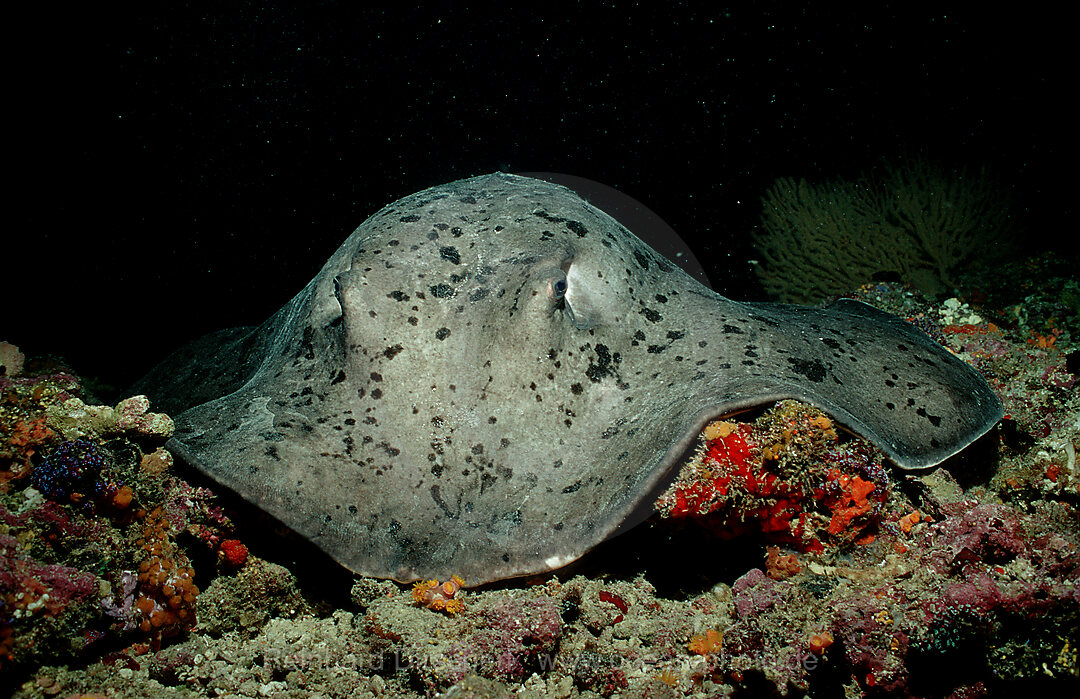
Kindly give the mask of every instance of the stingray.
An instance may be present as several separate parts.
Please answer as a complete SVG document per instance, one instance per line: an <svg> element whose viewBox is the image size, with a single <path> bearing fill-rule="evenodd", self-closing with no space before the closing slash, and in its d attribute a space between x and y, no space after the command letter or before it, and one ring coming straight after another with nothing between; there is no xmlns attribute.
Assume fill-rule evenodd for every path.
<svg viewBox="0 0 1080 699"><path fill-rule="evenodd" d="M173 415L178 428L166 447L178 457L272 515L358 574L408 581L461 575L472 584L549 571L574 561L648 506L709 420L786 398L811 403L878 447L903 470L929 468L961 450L993 427L1003 407L978 373L911 325L855 300L840 300L825 308L732 301L712 292L569 189L527 177L495 173L436 186L384 207L353 232L309 284L260 327L222 331L178 350L137 386Z"/></svg>

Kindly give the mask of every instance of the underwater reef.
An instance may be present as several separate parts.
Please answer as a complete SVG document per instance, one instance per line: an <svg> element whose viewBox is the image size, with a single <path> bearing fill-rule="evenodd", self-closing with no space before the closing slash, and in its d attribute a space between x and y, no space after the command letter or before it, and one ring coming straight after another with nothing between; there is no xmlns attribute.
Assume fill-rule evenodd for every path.
<svg viewBox="0 0 1080 699"><path fill-rule="evenodd" d="M939 468L902 472L814 408L790 401L712 422L656 504L656 515L561 572L476 588L457 577L408 585L351 575L255 511L172 460L164 447L173 423L139 395L101 406L83 380L59 359L24 357L14 344L0 343L0 687L19 697L641 697L808 696L970 697L1007 695L1035 687L1061 694L1080 682L1080 390L1080 286L1073 270L1050 256L1021 260L959 280L960 297L938 301L899 283L870 284L849 295L913 322L983 374L1006 408L997 430Z"/></svg>

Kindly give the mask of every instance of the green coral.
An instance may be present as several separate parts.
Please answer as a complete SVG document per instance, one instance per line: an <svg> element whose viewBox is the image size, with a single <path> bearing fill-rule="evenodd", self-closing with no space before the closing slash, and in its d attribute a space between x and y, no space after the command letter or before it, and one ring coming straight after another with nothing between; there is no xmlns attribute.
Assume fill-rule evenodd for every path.
<svg viewBox="0 0 1080 699"><path fill-rule="evenodd" d="M933 296L955 287L956 276L966 268L1003 259L1012 252L1014 224L1011 201L985 170L948 169L917 159L901 167L885 164L879 176L865 176L856 181L836 180L813 185L804 179L779 178L764 195L762 228L753 239L760 256L756 269L766 291L784 302L813 303L851 291L871 281L902 280Z"/></svg>

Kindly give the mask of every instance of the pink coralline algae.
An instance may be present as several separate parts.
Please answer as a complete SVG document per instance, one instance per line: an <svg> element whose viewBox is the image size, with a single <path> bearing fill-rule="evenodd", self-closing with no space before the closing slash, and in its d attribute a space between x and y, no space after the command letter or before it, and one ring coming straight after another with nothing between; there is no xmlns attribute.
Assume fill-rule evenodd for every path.
<svg viewBox="0 0 1080 699"><path fill-rule="evenodd" d="M736 612L740 618L746 618L765 611L775 604L782 602L784 597L783 591L789 584L770 579L760 568L751 570L736 581L732 587L735 603Z"/></svg>
<svg viewBox="0 0 1080 699"><path fill-rule="evenodd" d="M493 605L481 612L483 628L473 633L470 638L453 646L448 652L448 658L456 670L452 675L456 682L471 668L486 676L496 675L508 679L520 679L541 668L542 663L553 656L562 635L562 622L556 602L548 597L532 600L509 600Z"/></svg>
<svg viewBox="0 0 1080 699"><path fill-rule="evenodd" d="M60 614L70 603L84 601L97 594L98 578L92 574L65 565L45 563L21 556L14 538L9 535L0 535L0 590L6 590L11 597L5 600L5 605L14 616L30 616L37 612L52 615Z"/></svg>
<svg viewBox="0 0 1080 699"><path fill-rule="evenodd" d="M953 516L928 528L924 544L929 551L924 559L931 568L952 577L943 587L941 596L928 606L931 611L941 613L947 610L958 610L981 616L1002 613L1037 614L1067 602L1080 605L1080 552L1060 536L1050 533L1033 537L1015 511L1003 505L959 503L951 509ZM1024 575L1014 575L1014 571L1033 571Z"/></svg>
<svg viewBox="0 0 1080 699"><path fill-rule="evenodd" d="M805 691L824 678L819 667L843 668L867 695L925 696L926 686L976 692L990 678L1007 679L1045 673L1061 678L1077 671L1068 640L1080 621L1080 553L1064 536L1043 530L1036 519L1004 504L962 500L936 504L936 521L911 523L911 517L899 516L909 527L883 527L881 542L855 553L864 564L824 566L816 561L785 581L770 580L762 570L751 570L733 583L734 624L724 629L724 644L716 663L734 683L742 668L759 669L774 686ZM908 542L904 555L890 554L876 565L865 564L895 547L889 536ZM964 667L941 684L940 667ZM1061 659L1040 670L1037 660L1048 657ZM797 647L790 645L793 637L806 639Z"/></svg>
<svg viewBox="0 0 1080 699"><path fill-rule="evenodd" d="M962 503L946 507L946 513L954 515L926 529L926 536L933 540L932 552L928 556L930 564L941 574L946 575L961 572L970 564L986 561L997 563L1007 562L1030 551L1030 545L1026 539L1019 519L1014 510L1002 505Z"/></svg>

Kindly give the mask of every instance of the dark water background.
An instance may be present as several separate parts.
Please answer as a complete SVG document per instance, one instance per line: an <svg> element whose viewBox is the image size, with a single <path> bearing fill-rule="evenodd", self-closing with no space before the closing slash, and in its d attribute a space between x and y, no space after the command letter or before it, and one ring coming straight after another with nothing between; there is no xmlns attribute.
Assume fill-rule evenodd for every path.
<svg viewBox="0 0 1080 699"><path fill-rule="evenodd" d="M361 9L356 2L288 3L214 2L14 11L9 20L8 138L11 212L2 247L5 288L0 335L31 352L62 352L78 370L123 387L184 341L220 327L260 323L299 290L360 221L393 199L444 181L497 170L562 172L608 184L653 210L691 245L717 291L736 299L762 296L750 266L749 236L759 223L761 195L776 177L852 178L881 160L922 154L950 165L992 166L1019 196L1032 250L1073 237L1075 118L1064 106L1076 87L1067 25L1060 17L975 11L923 13L902 2L852 10L769 11L714 3L626 3L491 9L485 7Z"/></svg>

